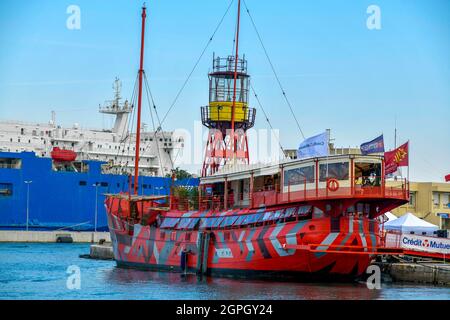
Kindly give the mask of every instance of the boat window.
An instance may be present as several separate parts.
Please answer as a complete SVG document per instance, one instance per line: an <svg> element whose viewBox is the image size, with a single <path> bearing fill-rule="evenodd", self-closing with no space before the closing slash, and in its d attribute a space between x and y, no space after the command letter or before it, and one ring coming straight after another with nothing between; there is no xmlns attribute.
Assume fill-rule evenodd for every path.
<svg viewBox="0 0 450 320"><path fill-rule="evenodd" d="M215 218L215 220L212 226L212 227L216 228L219 227L219 226L224 219L226 217L219 217Z"/></svg>
<svg viewBox="0 0 450 320"><path fill-rule="evenodd" d="M192 218L189 220L191 220L188 225L187 228L188 229L195 229L195 228L200 220L200 218Z"/></svg>
<svg viewBox="0 0 450 320"><path fill-rule="evenodd" d="M191 218L181 218L179 223L178 224L177 229L183 229L187 228L187 227L191 221Z"/></svg>
<svg viewBox="0 0 450 320"><path fill-rule="evenodd" d="M264 218L264 213L257 213L256 212L255 217L254 223L262 222L263 216Z"/></svg>
<svg viewBox="0 0 450 320"><path fill-rule="evenodd" d="M238 218L238 216L228 216L230 217L226 217L223 221L220 226L223 227L227 227L233 225Z"/></svg>
<svg viewBox="0 0 450 320"><path fill-rule="evenodd" d="M302 206L298 208L298 214L299 216L303 216L309 214L311 210L312 206Z"/></svg>
<svg viewBox="0 0 450 320"><path fill-rule="evenodd" d="M313 212L314 218L323 218L325 215L324 211L323 211L320 209L316 207L315 206Z"/></svg>
<svg viewBox="0 0 450 320"><path fill-rule="evenodd" d="M282 210L277 210L275 214L275 217L278 218L283 218L284 216L284 209L280 209Z"/></svg>
<svg viewBox="0 0 450 320"><path fill-rule="evenodd" d="M0 183L0 196L12 196L13 192L13 185L10 183Z"/></svg>
<svg viewBox="0 0 450 320"><path fill-rule="evenodd" d="M206 226L206 225L211 218L201 218L200 221L201 219L199 226L201 228L205 228Z"/></svg>
<svg viewBox="0 0 450 320"><path fill-rule="evenodd" d="M212 228L214 224L218 218L216 217L210 217L212 218L207 218L205 223L204 226L206 228Z"/></svg>
<svg viewBox="0 0 450 320"><path fill-rule="evenodd" d="M284 172L284 186L293 185L304 184L305 182L308 183L314 183L315 179L314 174L314 165L310 166L292 169L288 170Z"/></svg>
<svg viewBox="0 0 450 320"><path fill-rule="evenodd" d="M380 186L381 180L381 163L367 163L355 162L355 176L354 174L355 181L355 185L366 186Z"/></svg>
<svg viewBox="0 0 450 320"><path fill-rule="evenodd" d="M262 220L264 221L268 221L272 219L272 213L274 212L265 212L264 216Z"/></svg>
<svg viewBox="0 0 450 320"><path fill-rule="evenodd" d="M161 228L172 228L178 223L179 219L180 218L174 218L166 217L161 224Z"/></svg>
<svg viewBox="0 0 450 320"><path fill-rule="evenodd" d="M245 219L245 223L249 224L254 223L258 220L259 216L255 214L249 214L246 220Z"/></svg>
<svg viewBox="0 0 450 320"><path fill-rule="evenodd" d="M0 158L0 168L9 169L21 169L22 162L21 159L15 158Z"/></svg>
<svg viewBox="0 0 450 320"><path fill-rule="evenodd" d="M348 180L349 178L349 163L347 162L340 162L338 163L320 164L319 167L320 177L320 181L323 182L330 178L333 178L339 180Z"/></svg>
<svg viewBox="0 0 450 320"><path fill-rule="evenodd" d="M248 215L239 215L237 219L234 224L236 226L242 225L245 220L247 216Z"/></svg>
<svg viewBox="0 0 450 320"><path fill-rule="evenodd" d="M276 220L276 219L280 218L281 214L281 210L277 210L279 211L275 211L272 215L272 220Z"/></svg>
<svg viewBox="0 0 450 320"><path fill-rule="evenodd" d="M287 208L285 211L285 213L284 217L287 218L292 216L295 215L296 209L298 208L294 207L289 207L291 208Z"/></svg>

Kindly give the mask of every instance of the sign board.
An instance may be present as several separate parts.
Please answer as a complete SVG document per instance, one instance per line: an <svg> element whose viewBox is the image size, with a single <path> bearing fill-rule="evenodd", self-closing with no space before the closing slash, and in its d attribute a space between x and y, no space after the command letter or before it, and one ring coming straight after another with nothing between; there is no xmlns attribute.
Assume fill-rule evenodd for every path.
<svg viewBox="0 0 450 320"><path fill-rule="evenodd" d="M449 255L450 253L450 239L446 238L431 237L421 236L409 234L402 234L400 238L400 246L405 249L419 251Z"/></svg>

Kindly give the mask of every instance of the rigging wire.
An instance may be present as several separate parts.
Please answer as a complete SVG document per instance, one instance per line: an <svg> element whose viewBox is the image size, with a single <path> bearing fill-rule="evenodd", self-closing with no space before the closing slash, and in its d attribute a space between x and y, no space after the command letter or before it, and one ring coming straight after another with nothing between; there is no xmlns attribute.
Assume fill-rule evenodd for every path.
<svg viewBox="0 0 450 320"><path fill-rule="evenodd" d="M157 135L158 132L161 127L160 125L155 131L155 126L152 112L151 107L150 98L152 101L153 106L155 110L156 113L156 106L152 95L151 92L145 72L144 73L144 82L149 110L149 111L151 115L153 127L153 134L154 140L156 144L161 171L161 174L164 174L163 167L162 159L160 151L159 141ZM144 154L145 152L151 144L149 142L144 150ZM172 166L173 168L173 163L171 158L170 151L168 154L171 161ZM161 131L164 140L165 138L164 133L162 132ZM159 118L158 116L158 120L159 122Z"/></svg>
<svg viewBox="0 0 450 320"><path fill-rule="evenodd" d="M274 132L274 129L260 101L259 97L254 89L253 85L251 83L250 85L251 89L259 106L262 111L267 122L272 132ZM279 137L275 136L279 145L280 148L283 154L283 156L285 156L285 152L280 140Z"/></svg>
<svg viewBox="0 0 450 320"><path fill-rule="evenodd" d="M215 35L220 27L222 23L229 11L231 7L235 0L231 0L231 1L224 14L220 20L214 31L202 51L200 55L196 61L192 69L188 75L180 89L176 95L172 103L162 119L161 124L165 121L168 115L171 111L175 105L182 92L186 86L191 77L193 73L196 69L207 49L211 43Z"/></svg>
<svg viewBox="0 0 450 320"><path fill-rule="evenodd" d="M137 88L138 74L136 77L132 95L130 103L132 110L132 117L127 117L127 120L125 125L122 130L120 137L119 136L120 141L116 155L116 157L120 158L121 157L123 158L124 156L127 138L131 140L131 133L127 132L125 136L125 131L128 131L128 129L132 120L134 113L135 108L134 107L136 99L137 93ZM122 144L123 146L122 153L123 154L119 156L121 149ZM121 168L121 173L124 173L124 168ZM126 164L128 164L128 161L126 161ZM119 162L121 163L121 159Z"/></svg>
<svg viewBox="0 0 450 320"><path fill-rule="evenodd" d="M304 140L306 138L305 137L302 130L300 125L294 112L291 104L289 100L278 76L276 72L273 64L269 56L265 46L259 33L255 23L252 16L251 15L245 0L243 0L246 11L248 15L262 47L266 57L269 63L273 73L282 92L284 98L296 123L297 126Z"/></svg>

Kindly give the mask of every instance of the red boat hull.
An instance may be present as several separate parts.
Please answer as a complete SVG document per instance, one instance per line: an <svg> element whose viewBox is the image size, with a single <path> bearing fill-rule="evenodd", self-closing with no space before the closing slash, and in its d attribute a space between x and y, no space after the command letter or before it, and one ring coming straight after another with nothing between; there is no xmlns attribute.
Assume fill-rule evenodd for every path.
<svg viewBox="0 0 450 320"><path fill-rule="evenodd" d="M364 273L374 256L370 254L379 244L378 222L365 218L347 217L333 218L325 217L274 223L267 225L229 229L204 231L200 230L174 230L136 224L130 229L124 219L108 210L108 220L113 244L115 260L119 266L158 270L182 271L182 253L185 248L188 252L186 262L186 270L199 273L201 268L204 273L221 276L297 276L306 274L327 277L355 277Z"/></svg>

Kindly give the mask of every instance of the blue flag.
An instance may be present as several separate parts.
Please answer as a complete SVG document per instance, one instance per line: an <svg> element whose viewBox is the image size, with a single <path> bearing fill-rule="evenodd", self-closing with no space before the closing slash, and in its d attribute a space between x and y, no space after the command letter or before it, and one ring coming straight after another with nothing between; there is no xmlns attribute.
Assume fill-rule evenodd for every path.
<svg viewBox="0 0 450 320"><path fill-rule="evenodd" d="M297 158L300 159L312 157L328 156L328 133L324 131L324 133L308 138L301 143L297 151Z"/></svg>
<svg viewBox="0 0 450 320"><path fill-rule="evenodd" d="M375 153L380 153L385 151L384 148L384 143L383 134L378 137L374 139L371 141L361 144L360 148L361 150L362 155L365 155Z"/></svg>

